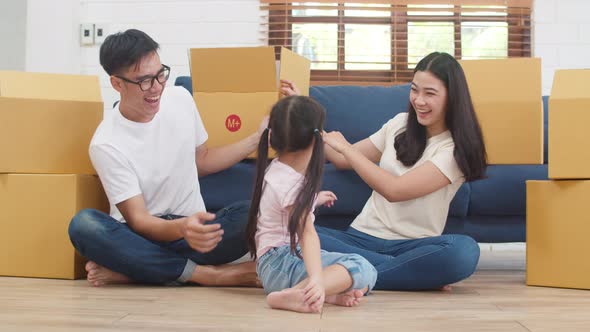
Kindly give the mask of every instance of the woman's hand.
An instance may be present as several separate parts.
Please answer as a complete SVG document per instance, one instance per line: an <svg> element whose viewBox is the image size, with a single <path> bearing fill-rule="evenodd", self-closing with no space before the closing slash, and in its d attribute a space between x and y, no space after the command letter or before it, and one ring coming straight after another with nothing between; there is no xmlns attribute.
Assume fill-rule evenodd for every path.
<svg viewBox="0 0 590 332"><path fill-rule="evenodd" d="M329 208L332 207L337 199L336 195L333 192L329 191L319 191L316 203L316 207L322 206L322 205Z"/></svg>
<svg viewBox="0 0 590 332"><path fill-rule="evenodd" d="M282 96L288 96L299 95L301 94L294 82L284 79L283 78L280 82L281 86L280 87L280 92Z"/></svg>
<svg viewBox="0 0 590 332"><path fill-rule="evenodd" d="M343 153L344 150L352 146L344 137L340 132L336 131L331 131L333 132L324 132L322 136L323 140L327 144L338 153Z"/></svg>

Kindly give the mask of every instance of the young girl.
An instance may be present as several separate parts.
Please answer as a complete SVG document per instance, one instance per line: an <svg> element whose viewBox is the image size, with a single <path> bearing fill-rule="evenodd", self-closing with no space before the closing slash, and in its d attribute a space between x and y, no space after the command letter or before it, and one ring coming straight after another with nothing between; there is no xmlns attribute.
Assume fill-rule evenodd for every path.
<svg viewBox="0 0 590 332"><path fill-rule="evenodd" d="M484 178L486 168L486 153L481 130L475 113L464 73L459 63L450 54L434 52L428 55L417 64L412 82L407 113L400 113L390 120L376 133L352 145L338 131L322 135L326 143L326 156L337 168L354 170L373 190L367 203L348 229L342 231L321 227L317 228L323 250L361 254L379 270L375 289L394 290L451 289L447 285L467 278L474 272L479 258L479 246L473 239L465 235L441 234L444 228L450 203L462 183ZM291 82L282 81L282 92L288 95L298 92Z"/></svg>
<svg viewBox="0 0 590 332"><path fill-rule="evenodd" d="M263 132L259 145L255 187L246 231L250 253L257 258L257 272L267 295L267 302L273 308L304 312L319 312L324 302L345 306L357 306L360 298L371 290L376 281L376 270L368 261L356 254L343 254L320 251L319 239L314 227L314 208L319 205L332 206L336 196L330 192L319 192L324 164L324 144L321 136L326 112L318 103L308 97L292 96L280 100L271 110L268 129ZM278 157L268 164L268 144L277 152Z"/></svg>

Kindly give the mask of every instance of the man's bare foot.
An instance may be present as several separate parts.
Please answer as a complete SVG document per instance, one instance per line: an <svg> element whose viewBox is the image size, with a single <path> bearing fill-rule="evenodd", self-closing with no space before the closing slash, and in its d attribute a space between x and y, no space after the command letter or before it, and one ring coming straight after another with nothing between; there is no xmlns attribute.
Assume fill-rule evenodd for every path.
<svg viewBox="0 0 590 332"><path fill-rule="evenodd" d="M267 297L267 302L271 308L276 309L288 310L303 313L319 313L321 310L321 305L317 306L312 306L305 304L304 297L304 290L302 289L289 288L281 291L275 292L270 293Z"/></svg>
<svg viewBox="0 0 590 332"><path fill-rule="evenodd" d="M191 278L191 281L204 286L234 286L257 287L261 287L260 281L258 279L256 271L256 262L244 262L246 263L234 264L229 264L217 266L209 266L207 265L197 266Z"/></svg>
<svg viewBox="0 0 590 332"><path fill-rule="evenodd" d="M87 273L87 279L90 284L96 287L103 286L109 284L114 284L129 283L132 281L124 275L110 270L92 261L88 261L85 266Z"/></svg>
<svg viewBox="0 0 590 332"><path fill-rule="evenodd" d="M356 289L358 290L351 290L343 293L327 296L324 302L336 305L349 307L356 306L360 303L360 299L363 297L364 291Z"/></svg>

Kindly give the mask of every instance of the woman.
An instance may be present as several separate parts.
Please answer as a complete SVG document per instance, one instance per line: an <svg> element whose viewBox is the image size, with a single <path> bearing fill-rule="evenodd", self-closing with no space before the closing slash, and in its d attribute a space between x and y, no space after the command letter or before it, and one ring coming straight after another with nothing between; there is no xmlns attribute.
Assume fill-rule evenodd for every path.
<svg viewBox="0 0 590 332"><path fill-rule="evenodd" d="M333 252L360 254L372 263L379 273L375 289L396 290L451 289L448 285L466 278L474 272L479 258L479 246L472 238L462 235L442 235L451 200L463 182L484 178L486 166L486 154L480 127L475 114L466 79L460 64L450 54L434 52L422 59L415 68L411 88L408 113L398 114L373 135L352 145L338 132L324 133L323 137L326 144L326 157L339 169L353 169L373 190L367 203L348 229L341 231L317 226L322 249ZM292 93L295 88L288 82L283 82L283 93Z"/></svg>

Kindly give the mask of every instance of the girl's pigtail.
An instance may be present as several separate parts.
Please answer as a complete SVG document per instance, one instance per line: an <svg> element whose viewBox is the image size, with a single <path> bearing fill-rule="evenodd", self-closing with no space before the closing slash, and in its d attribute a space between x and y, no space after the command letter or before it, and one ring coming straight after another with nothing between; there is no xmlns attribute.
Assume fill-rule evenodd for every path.
<svg viewBox="0 0 590 332"><path fill-rule="evenodd" d="M259 207L263 190L263 182L266 169L268 165L268 154L269 128L266 128L263 132L260 139L257 152L256 173L252 198L248 216L248 221L246 229L246 238L249 251L252 258L256 258L256 249L255 236L257 229L257 223L259 211Z"/></svg>
<svg viewBox="0 0 590 332"><path fill-rule="evenodd" d="M305 226L307 220L307 216L314 210L314 203L321 186L324 165L325 161L324 156L324 145L320 130L314 129L314 143L312 155L306 171L304 183L300 192L295 200L295 205L290 217L288 227L290 235L290 242L291 252L302 258L296 250L296 234L300 236Z"/></svg>

